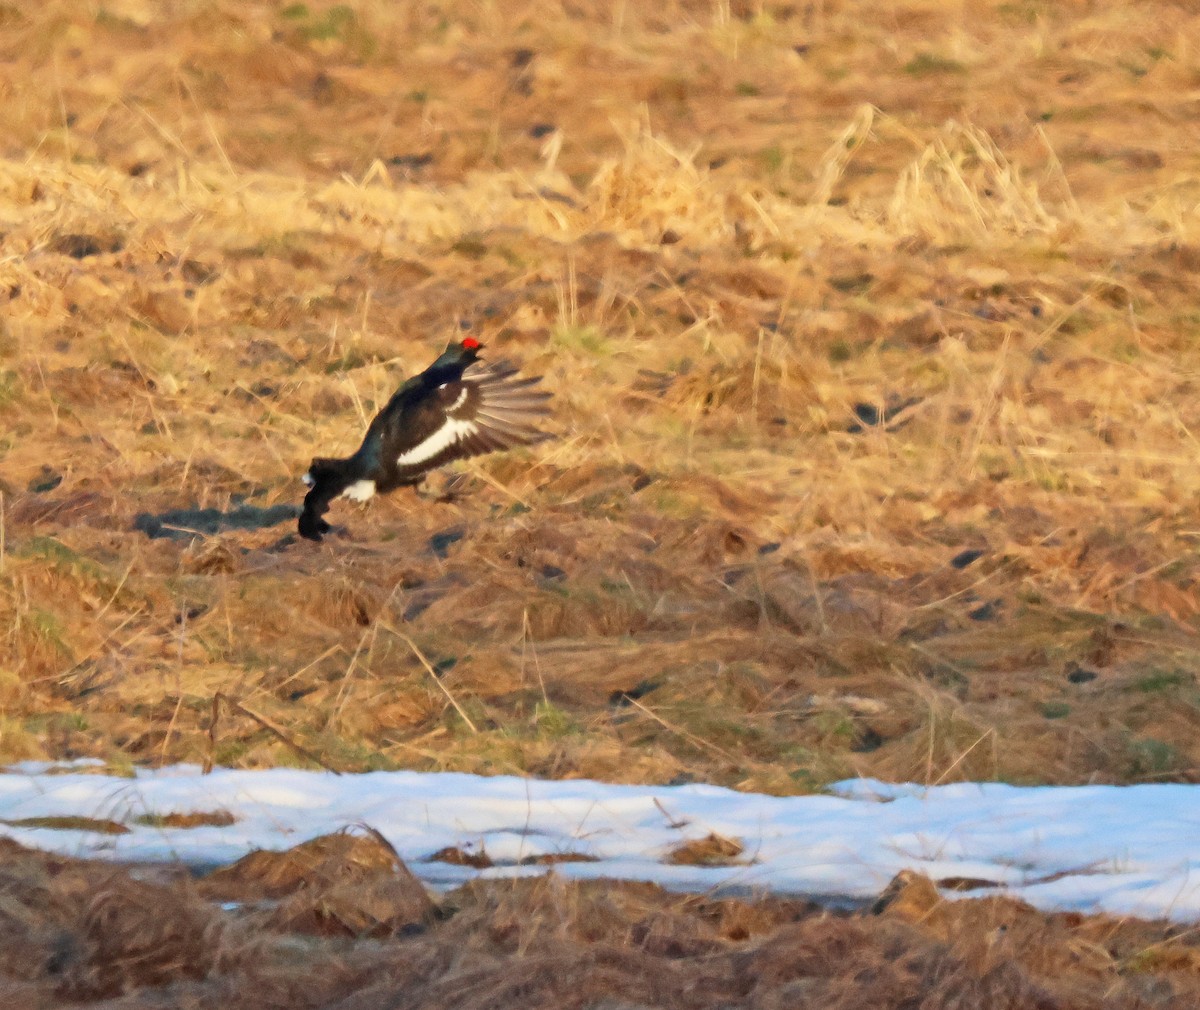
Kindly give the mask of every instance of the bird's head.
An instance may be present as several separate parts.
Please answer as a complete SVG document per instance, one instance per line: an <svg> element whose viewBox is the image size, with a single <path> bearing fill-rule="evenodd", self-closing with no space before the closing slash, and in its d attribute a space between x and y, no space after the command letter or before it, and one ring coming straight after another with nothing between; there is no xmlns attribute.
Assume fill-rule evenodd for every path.
<svg viewBox="0 0 1200 1010"><path fill-rule="evenodd" d="M454 341L448 344L445 350L421 376L426 386L434 386L460 379L467 368L479 360L479 353L485 345L471 336L458 341Z"/></svg>
<svg viewBox="0 0 1200 1010"><path fill-rule="evenodd" d="M448 343L442 357L457 365L461 363L467 365L479 360L479 353L485 347L473 337L464 337L459 341L452 341Z"/></svg>
<svg viewBox="0 0 1200 1010"><path fill-rule="evenodd" d="M463 369L477 361L484 346L480 341L472 337L468 337L458 341L453 341L447 345L446 349L433 364L431 368L437 370L450 368L457 369Z"/></svg>

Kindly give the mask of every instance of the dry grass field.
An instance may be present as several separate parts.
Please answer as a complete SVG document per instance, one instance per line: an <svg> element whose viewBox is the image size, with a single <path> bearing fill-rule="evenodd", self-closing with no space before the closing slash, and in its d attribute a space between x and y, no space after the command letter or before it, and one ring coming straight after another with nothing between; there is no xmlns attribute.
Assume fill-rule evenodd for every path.
<svg viewBox="0 0 1200 1010"><path fill-rule="evenodd" d="M479 0L447 3L19 0L0 9L0 761L97 756L114 768L171 762L454 770L647 782L699 780L784 795L857 774L918 781L1137 782L1200 778L1198 494L1200 490L1200 16L1189 3L898 0L891 4L749 0ZM359 510L340 502L328 518L350 530L319 545L296 539L291 515L310 456L348 453L391 391L465 328L553 390L555 442L457 467L463 498L447 505L402 492Z"/></svg>

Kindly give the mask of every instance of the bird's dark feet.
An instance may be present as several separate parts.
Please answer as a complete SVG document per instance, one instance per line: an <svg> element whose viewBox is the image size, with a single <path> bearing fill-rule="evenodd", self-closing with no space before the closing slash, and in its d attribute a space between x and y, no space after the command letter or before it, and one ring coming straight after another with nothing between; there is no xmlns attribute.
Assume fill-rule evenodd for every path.
<svg viewBox="0 0 1200 1010"><path fill-rule="evenodd" d="M332 531L333 527L319 515L306 511L301 514L298 523L298 529L300 536L317 542L321 541L324 535Z"/></svg>
<svg viewBox="0 0 1200 1010"><path fill-rule="evenodd" d="M326 535L342 539L350 539L350 532L347 526L333 525L323 520L318 520L319 525L308 532L301 530L301 536L316 542L321 542Z"/></svg>

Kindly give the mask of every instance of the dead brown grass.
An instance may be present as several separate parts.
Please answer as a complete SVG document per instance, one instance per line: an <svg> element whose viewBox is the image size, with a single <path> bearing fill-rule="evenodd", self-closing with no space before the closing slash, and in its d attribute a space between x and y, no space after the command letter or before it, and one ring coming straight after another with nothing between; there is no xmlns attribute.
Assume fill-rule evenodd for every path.
<svg viewBox="0 0 1200 1010"><path fill-rule="evenodd" d="M404 5L86 4L67 1L0 7L0 219L5 255L0 263L0 758L98 755L112 762L318 763L344 771L402 766L652 781L695 778L786 794L855 773L938 782L970 777L1064 782L1194 780L1200 767L1195 501L1199 155L1181 138L1196 120L1195 15L1182 4L899 4L877 18L858 3L451 4L443 14ZM267 528L152 541L132 527L139 513L297 502L308 457L349 447L403 374L424 364L461 319L554 390L558 442L464 467L467 497L447 506L400 496L339 516L354 533L317 549Z"/></svg>
<svg viewBox="0 0 1200 1010"><path fill-rule="evenodd" d="M167 868L122 869L31 852L6 842L0 882L0 990L13 1006L45 1008L69 1005L128 1010L168 1007L293 1008L583 1008L850 1007L1180 1009L1200 999L1200 952L1194 931L1154 923L1038 913L1018 902L1000 899L942 900L932 882L911 874L899 877L871 911L833 912L801 900L671 895L652 885L608 882L569 883L555 876L504 882L475 882L432 901L391 852L370 834L321 838L288 853L255 856L198 882Z"/></svg>

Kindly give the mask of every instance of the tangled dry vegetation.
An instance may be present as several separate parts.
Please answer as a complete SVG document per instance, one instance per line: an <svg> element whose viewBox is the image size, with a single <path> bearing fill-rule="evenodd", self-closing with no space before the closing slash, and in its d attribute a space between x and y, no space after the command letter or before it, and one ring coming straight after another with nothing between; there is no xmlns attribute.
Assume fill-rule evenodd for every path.
<svg viewBox="0 0 1200 1010"><path fill-rule="evenodd" d="M867 18L864 4L671 0L660 3L360 4L61 2L0 5L1 299L0 758L98 756L110 762L318 763L341 770L404 767L648 781L702 780L787 794L856 773L931 782L975 778L1054 782L1192 780L1200 764L1196 561L1199 196L1197 16L1186 4L903 1ZM402 495L334 515L353 536L315 547L253 517L285 518L310 455L352 449L370 413L463 324L554 390L556 443L464 466L468 497L449 506Z"/></svg>
<svg viewBox="0 0 1200 1010"><path fill-rule="evenodd" d="M902 875L871 909L845 914L782 898L741 899L670 895L649 884L569 883L557 877L466 885L433 902L378 837L337 834L278 855L261 854L200 882L148 868L132 871L34 853L6 841L0 852L0 995L8 1006L45 1010L66 1004L111 1010L224 1006L230 1010L386 1010L455 1007L464 1010L602 1010L819 1007L828 1010L871 1007L939 1010L1186 1010L1200 1001L1197 932L1156 924L1038 913L1007 899L942 901L930 880Z"/></svg>

